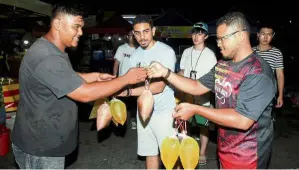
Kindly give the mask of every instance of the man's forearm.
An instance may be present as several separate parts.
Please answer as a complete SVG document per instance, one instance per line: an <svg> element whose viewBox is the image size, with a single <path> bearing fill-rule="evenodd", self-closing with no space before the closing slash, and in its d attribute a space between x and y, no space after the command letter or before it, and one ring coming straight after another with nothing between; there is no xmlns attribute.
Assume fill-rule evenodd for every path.
<svg viewBox="0 0 299 170"><path fill-rule="evenodd" d="M96 82L98 80L99 76L100 73L94 72L90 73L78 73L79 76L85 80L85 82L89 83Z"/></svg>
<svg viewBox="0 0 299 170"><path fill-rule="evenodd" d="M110 81L105 81L90 83L86 83L77 89L76 88L77 93L75 94L70 94L71 98L81 102L88 102L101 98L107 97L113 95L117 92L119 91L127 85L128 85L128 82L126 78L122 76L121 77L114 79Z"/></svg>
<svg viewBox="0 0 299 170"><path fill-rule="evenodd" d="M157 94L163 92L163 91L165 87L165 83L162 81L158 82L154 82L150 84L150 90L153 94ZM141 86L131 89L132 93L131 92L131 96L140 96L145 89L145 86Z"/></svg>
<svg viewBox="0 0 299 170"><path fill-rule="evenodd" d="M114 61L113 70L113 75L115 75L116 76L118 72L119 66L119 61L117 60Z"/></svg>
<svg viewBox="0 0 299 170"><path fill-rule="evenodd" d="M278 84L278 88L279 96L283 97L284 83L284 74L283 73L278 75L277 76Z"/></svg>
<svg viewBox="0 0 299 170"><path fill-rule="evenodd" d="M184 76L184 70L180 70L178 73L178 75L183 76Z"/></svg>
<svg viewBox="0 0 299 170"><path fill-rule="evenodd" d="M225 109L217 109L209 108L201 106L196 106L195 111L195 113L204 117L213 122L222 126L234 128L243 130L247 130L254 122L254 121L240 114L233 109L229 108Z"/></svg>
<svg viewBox="0 0 299 170"><path fill-rule="evenodd" d="M167 79L167 81L168 81L175 86L179 90L189 94L196 95L201 95L211 90L209 89L204 86L199 82L197 80L193 80L189 78L184 77L176 74L172 72Z"/></svg>

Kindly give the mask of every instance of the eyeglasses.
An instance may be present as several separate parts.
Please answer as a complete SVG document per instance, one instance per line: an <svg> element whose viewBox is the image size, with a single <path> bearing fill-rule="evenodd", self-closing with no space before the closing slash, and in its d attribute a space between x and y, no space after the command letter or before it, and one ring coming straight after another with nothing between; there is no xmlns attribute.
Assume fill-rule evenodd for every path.
<svg viewBox="0 0 299 170"><path fill-rule="evenodd" d="M216 40L217 43L220 43L221 42L222 44L223 40L224 40L229 38L239 32L246 31L248 30L246 29L241 29L243 30L236 31L232 33L226 35L218 38Z"/></svg>

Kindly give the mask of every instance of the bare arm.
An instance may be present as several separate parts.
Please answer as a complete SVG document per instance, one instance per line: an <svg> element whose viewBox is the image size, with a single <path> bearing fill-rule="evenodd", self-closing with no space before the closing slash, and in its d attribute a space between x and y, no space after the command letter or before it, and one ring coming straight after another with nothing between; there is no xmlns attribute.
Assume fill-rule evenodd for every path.
<svg viewBox="0 0 299 170"><path fill-rule="evenodd" d="M209 108L197 105L186 103L182 103L176 107L176 112L173 116L180 119L187 120L192 116L195 114L201 115L202 116L213 122L222 126L245 130L249 129L253 124L254 120L248 118L239 113L233 109L229 108L221 109L217 109Z"/></svg>
<svg viewBox="0 0 299 170"><path fill-rule="evenodd" d="M178 73L178 75L183 76L184 76L184 70L180 70Z"/></svg>
<svg viewBox="0 0 299 170"><path fill-rule="evenodd" d="M93 73L78 73L79 76L84 79L86 83L90 83L100 81L107 81L112 79L116 77L106 73L99 73L95 72Z"/></svg>
<svg viewBox="0 0 299 170"><path fill-rule="evenodd" d="M278 84L278 90L279 94L277 103L277 107L282 107L283 103L283 98L284 82L284 73L283 69L276 69L276 72Z"/></svg>
<svg viewBox="0 0 299 170"><path fill-rule="evenodd" d="M206 93L210 91L211 90L207 88L199 82L200 81L190 79L182 76L180 76L172 72L171 72L168 78L167 79L170 83L174 85L177 89L186 93L194 95L201 95ZM165 76L167 73L163 75Z"/></svg>
<svg viewBox="0 0 299 170"><path fill-rule="evenodd" d="M157 94L163 92L164 89L166 85L164 81L155 81L157 82L150 83L150 90L153 94ZM132 94L130 95L135 96L140 96L145 89L145 86L141 86L133 89L130 90L132 90Z"/></svg>
<svg viewBox="0 0 299 170"><path fill-rule="evenodd" d="M98 80L99 76L100 73L93 72L91 73L78 73L79 76L85 80L85 82L89 83L96 82Z"/></svg>
<svg viewBox="0 0 299 170"><path fill-rule="evenodd" d="M105 81L89 83L85 83L78 88L67 95L69 97L74 100L82 102L87 102L95 100L99 98L102 98L107 97L116 93L126 86L132 84L136 84L136 83L144 81L146 77L146 71L142 68L133 68L135 69L130 69L126 74L117 78L113 79L109 81Z"/></svg>
<svg viewBox="0 0 299 170"><path fill-rule="evenodd" d="M113 71L113 75L115 75L116 76L118 72L119 68L119 66L120 62L116 59L114 61Z"/></svg>
<svg viewBox="0 0 299 170"><path fill-rule="evenodd" d="M197 106L199 107L196 107L195 112L196 114L200 113L201 116L205 117L209 120L213 122L222 126L234 128L243 130L247 130L253 125L254 121L254 120L248 118L235 111L234 109L217 109L209 108L201 106Z"/></svg>
<svg viewBox="0 0 299 170"><path fill-rule="evenodd" d="M200 83L199 81L190 79L176 74L172 72L167 68L163 67L160 63L156 62L152 62L149 69L148 70L147 75L148 73L149 78L160 77L165 77L163 78L168 80L167 81L173 85L179 90L186 93L194 95L201 95L211 90L209 89ZM168 77L168 73L170 73L169 75Z"/></svg>
<svg viewBox="0 0 299 170"><path fill-rule="evenodd" d="M124 87L128 84L128 81L123 77L119 77L121 78L117 78L110 81L97 82L89 83L85 83L75 90L67 95L69 97L74 100L82 102L88 102L101 98L107 97L112 95L123 88Z"/></svg>

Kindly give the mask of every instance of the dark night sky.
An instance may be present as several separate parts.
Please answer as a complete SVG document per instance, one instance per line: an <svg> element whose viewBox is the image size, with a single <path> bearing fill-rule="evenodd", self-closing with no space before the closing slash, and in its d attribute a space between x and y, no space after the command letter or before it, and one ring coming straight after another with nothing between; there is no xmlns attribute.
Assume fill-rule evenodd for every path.
<svg viewBox="0 0 299 170"><path fill-rule="evenodd" d="M230 11L240 11L253 20L257 20L261 22L269 22L279 26L286 24L291 20L293 25L298 25L298 19L294 16L296 11L298 10L296 5L288 3L282 4L283 3L275 4L274 2L262 4L260 3L254 2L247 4L242 5L228 4L225 5L221 4L214 5L218 2L214 1L211 3L203 3L199 1L193 1L189 3L188 7L174 8L165 8L161 7L159 8L147 7L141 3L146 3L146 1L136 3L132 1L129 2L126 7L114 7L116 3L112 4L106 4L107 7L104 6L102 1L74 0L67 0L63 1L57 0L41 0L48 3L54 4L58 2L62 2L75 4L77 3L82 5L80 6L85 6L86 11L93 13L99 10L116 10L123 14L160 14L169 10L174 9L190 21L195 22L199 20L203 21L208 22L215 20L222 16L226 13ZM153 1L148 1L153 5L159 5ZM135 7L131 7L133 3Z"/></svg>
<svg viewBox="0 0 299 170"><path fill-rule="evenodd" d="M231 4L226 3L225 5L221 4L216 1L211 1L211 3L200 1L194 1L186 3L188 7L175 8L163 7L158 8L148 7L146 6L163 6L158 3L153 2L155 1L141 1L137 2L129 1L126 6L116 7L116 1L113 1L114 4L108 2L105 6L102 1L96 0L92 1L84 0L65 0L64 3L79 4L80 7L84 7L84 11L88 11L88 13L93 14L97 13L98 11L102 12L105 10L114 10L119 12L122 14L161 14L170 10L174 10L184 17L190 21L194 23L199 21L203 21L208 23L219 18L229 11L239 11L244 13L247 18L254 22L258 21L261 23L266 23L271 24L274 28L276 32L276 40L274 40L274 43L281 43L277 46L288 46L286 47L296 46L298 37L297 32L299 25L299 16L295 17L295 11L298 11L297 6L293 4L285 2L285 3L280 2L274 3L274 0L270 3L266 3L262 4L257 2L253 2L246 4L241 5ZM49 3L54 4L62 1L58 0L41 0ZM177 6L183 6L183 3L177 3L176 7ZM292 23L289 23L291 19Z"/></svg>
<svg viewBox="0 0 299 170"><path fill-rule="evenodd" d="M167 7L162 7L156 8L147 6L161 6L160 3L156 3L152 1L138 1L140 2L127 1L126 6L116 7L116 5L121 6L114 1L104 5L102 0L63 0L65 1L57 0L40 0L55 5L57 2L61 3L61 2L78 6L82 8L87 13L92 15L99 14L103 14L103 11L116 11L122 14L154 14L159 15L172 9L188 20L194 23L199 21L210 22L216 20L229 11L239 11L244 13L247 18L254 22L259 20L262 24L266 22L273 25L276 32L276 37L273 42L279 47L287 49L283 51L292 52L299 44L298 40L299 36L297 32L299 25L298 17L294 17L297 5L290 4L288 3L273 5L274 3L264 5L254 2L244 5L229 5L231 4L222 5L215 1L211 1L211 3L200 1L184 2L188 7L175 8ZM20 27L25 27L30 24L21 24ZM183 2L175 4L183 6ZM293 22L290 24L290 19Z"/></svg>

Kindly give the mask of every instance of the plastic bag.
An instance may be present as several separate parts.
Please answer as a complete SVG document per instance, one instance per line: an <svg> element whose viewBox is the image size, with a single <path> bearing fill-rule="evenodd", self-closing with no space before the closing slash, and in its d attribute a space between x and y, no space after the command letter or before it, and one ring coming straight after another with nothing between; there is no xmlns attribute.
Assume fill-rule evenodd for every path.
<svg viewBox="0 0 299 170"><path fill-rule="evenodd" d="M110 101L110 110L114 120L118 123L122 125L124 125L125 122L127 118L127 112L126 105L121 100L114 98Z"/></svg>
<svg viewBox="0 0 299 170"><path fill-rule="evenodd" d="M112 117L112 122L116 125L114 126L118 126L118 122Z"/></svg>
<svg viewBox="0 0 299 170"><path fill-rule="evenodd" d="M100 105L97 111L97 129L98 131L101 130L109 125L111 121L112 117L109 104L106 102L105 102L101 105Z"/></svg>
<svg viewBox="0 0 299 170"><path fill-rule="evenodd" d="M179 150L180 144L179 140L176 136L172 136L164 139L161 146L161 159L163 163L167 170L168 169L172 169L177 161L177 160L179 156Z"/></svg>
<svg viewBox="0 0 299 170"><path fill-rule="evenodd" d="M146 122L149 118L153 110L154 104L154 100L153 95L149 88L149 82L147 79L145 82L145 89L142 94L138 97L137 101L138 107L138 112L143 121Z"/></svg>
<svg viewBox="0 0 299 170"><path fill-rule="evenodd" d="M161 158L164 165L167 169L172 169L176 162L178 158L179 157L184 169L195 169L198 163L200 150L197 141L187 135L186 121L178 120L179 119L175 120L176 131L176 135L174 136L168 137L164 139L161 148Z"/></svg>
<svg viewBox="0 0 299 170"><path fill-rule="evenodd" d="M199 155L200 149L199 151L199 146L196 140L191 137L188 136L184 134L183 136L182 134L182 138L179 150L179 156L184 169L195 169L198 163L199 159Z"/></svg>
<svg viewBox="0 0 299 170"><path fill-rule="evenodd" d="M97 99L94 104L92 110L90 114L89 119L95 119L97 117L97 113L99 106L101 106L105 101L108 102L109 101L108 98L99 98L101 99Z"/></svg>

